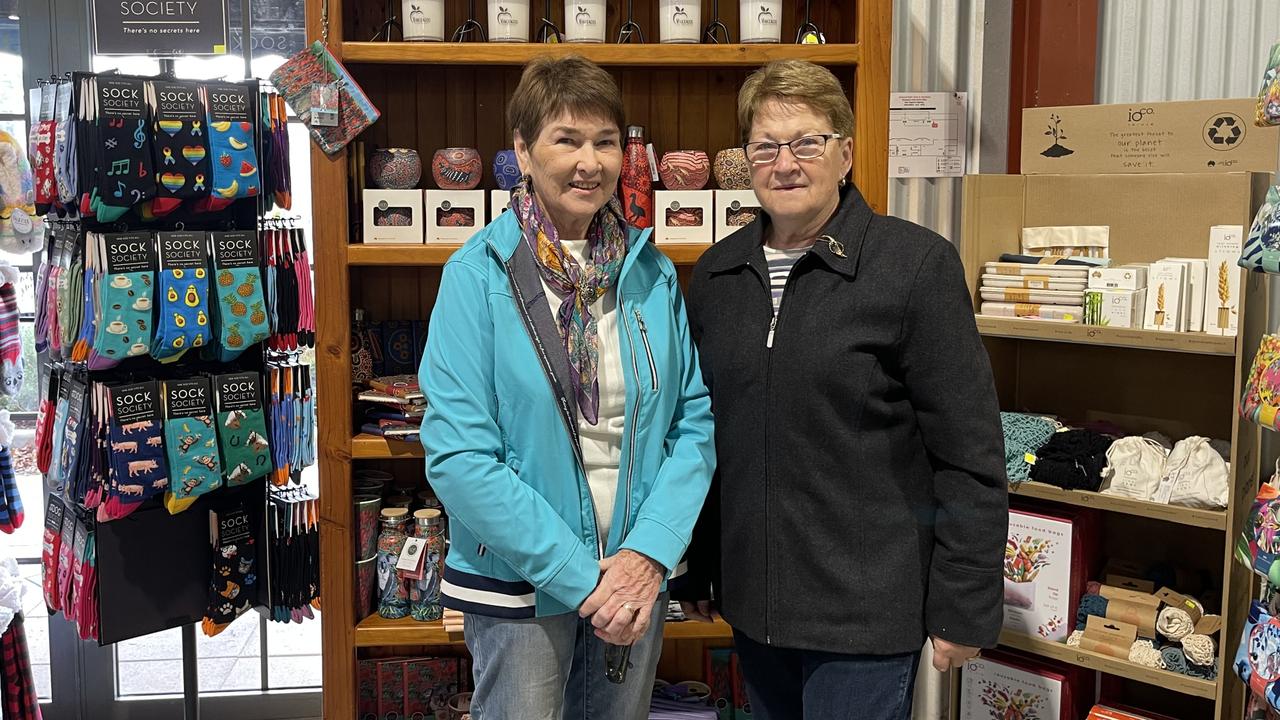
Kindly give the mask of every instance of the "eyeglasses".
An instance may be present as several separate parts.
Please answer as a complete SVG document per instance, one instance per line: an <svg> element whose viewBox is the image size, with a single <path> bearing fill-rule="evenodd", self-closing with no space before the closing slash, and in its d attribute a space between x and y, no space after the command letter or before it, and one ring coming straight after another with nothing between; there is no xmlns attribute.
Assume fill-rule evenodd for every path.
<svg viewBox="0 0 1280 720"><path fill-rule="evenodd" d="M833 139L838 139L843 136L838 133L829 133L803 136L786 143L780 143L769 141L748 142L743 146L747 158L752 164L759 165L773 163L778 157L782 147L789 147L795 159L804 160L814 159L823 155L828 142Z"/></svg>

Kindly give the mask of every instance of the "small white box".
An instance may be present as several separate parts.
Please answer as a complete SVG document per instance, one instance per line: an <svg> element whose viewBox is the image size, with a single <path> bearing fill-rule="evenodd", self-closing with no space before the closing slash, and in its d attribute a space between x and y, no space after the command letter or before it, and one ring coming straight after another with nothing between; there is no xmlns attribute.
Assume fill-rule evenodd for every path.
<svg viewBox="0 0 1280 720"><path fill-rule="evenodd" d="M1148 280L1148 289L1146 301L1143 328L1148 330L1181 331L1180 319L1184 316L1181 308L1187 289L1187 276L1188 266L1182 263L1164 261L1151 264Z"/></svg>
<svg viewBox="0 0 1280 720"><path fill-rule="evenodd" d="M1204 301L1206 286L1207 260L1196 258L1166 258L1166 260L1180 262L1189 265L1189 278L1190 293L1189 302L1183 302L1188 316L1187 329L1192 332L1203 332Z"/></svg>
<svg viewBox="0 0 1280 720"><path fill-rule="evenodd" d="M1127 329L1142 327L1147 288L1135 290L1093 289L1085 291L1085 324Z"/></svg>
<svg viewBox="0 0 1280 720"><path fill-rule="evenodd" d="M655 192L655 214L654 237L656 243L712 243L714 238L713 227L713 191L706 190L686 191L672 191L660 190Z"/></svg>
<svg viewBox="0 0 1280 720"><path fill-rule="evenodd" d="M1238 334L1238 325L1241 269L1236 265L1242 251L1244 226L1214 226L1210 228L1209 254L1204 302L1204 332L1215 335L1234 336Z"/></svg>
<svg viewBox="0 0 1280 720"><path fill-rule="evenodd" d="M485 191L478 190L453 191L449 190L424 190L426 225L426 243L463 243L486 224L485 206L486 202Z"/></svg>
<svg viewBox="0 0 1280 720"><path fill-rule="evenodd" d="M1147 267L1143 265L1125 265L1114 267L1097 267L1089 270L1088 279L1088 288L1093 289L1106 289L1135 290L1146 287Z"/></svg>
<svg viewBox="0 0 1280 720"><path fill-rule="evenodd" d="M715 190L715 207L714 240L719 242L761 215L762 209L753 190Z"/></svg>
<svg viewBox="0 0 1280 720"><path fill-rule="evenodd" d="M504 212L510 209L511 191L505 190L489 190L489 219L496 220Z"/></svg>
<svg viewBox="0 0 1280 720"><path fill-rule="evenodd" d="M421 244L424 240L424 222L421 190L400 190L366 189L362 195L363 208L362 239L364 244Z"/></svg>

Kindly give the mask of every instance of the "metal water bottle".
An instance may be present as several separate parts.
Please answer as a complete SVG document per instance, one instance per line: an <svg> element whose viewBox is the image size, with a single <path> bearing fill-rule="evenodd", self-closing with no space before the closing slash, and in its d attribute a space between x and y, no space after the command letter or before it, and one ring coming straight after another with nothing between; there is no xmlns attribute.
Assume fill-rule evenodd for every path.
<svg viewBox="0 0 1280 720"><path fill-rule="evenodd" d="M640 229L652 227L654 223L653 212L652 177L648 154L644 140L644 128L640 126L628 126L626 143L621 178L621 198L624 215L627 224Z"/></svg>

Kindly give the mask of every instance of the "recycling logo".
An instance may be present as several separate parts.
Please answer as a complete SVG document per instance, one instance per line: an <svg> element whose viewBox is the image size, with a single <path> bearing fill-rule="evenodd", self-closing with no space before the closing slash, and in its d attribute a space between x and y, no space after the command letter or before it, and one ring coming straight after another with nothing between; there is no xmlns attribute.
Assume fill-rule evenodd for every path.
<svg viewBox="0 0 1280 720"><path fill-rule="evenodd" d="M1213 117L1205 124L1203 137L1207 145L1214 150L1225 151L1231 150L1238 146L1244 138L1246 125L1241 117L1233 113L1222 113Z"/></svg>

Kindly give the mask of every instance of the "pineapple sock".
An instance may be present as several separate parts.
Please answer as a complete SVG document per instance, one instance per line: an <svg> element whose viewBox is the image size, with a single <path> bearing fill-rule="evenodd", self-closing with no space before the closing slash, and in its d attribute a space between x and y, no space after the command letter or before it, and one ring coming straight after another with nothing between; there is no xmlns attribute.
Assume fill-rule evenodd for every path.
<svg viewBox="0 0 1280 720"><path fill-rule="evenodd" d="M158 233L159 250L158 297L159 313L151 346L151 355L157 360L168 363L177 360L191 348L203 346L210 335L210 327L207 303L208 293L207 248L206 237L203 233L185 232Z"/></svg>
<svg viewBox="0 0 1280 720"><path fill-rule="evenodd" d="M170 467L171 483L164 502L170 514L176 514L189 508L200 496L216 490L222 483L222 473L215 432L209 380L206 376L169 381L164 383L166 417L165 428L165 444Z"/></svg>
<svg viewBox="0 0 1280 720"><path fill-rule="evenodd" d="M229 486L242 485L268 474L272 471L271 452L262 406L263 388L261 374L252 372L219 375L214 378L215 406L217 410L217 430L226 481Z"/></svg>
<svg viewBox="0 0 1280 720"><path fill-rule="evenodd" d="M100 320L88 361L90 370L110 369L125 358L146 355L152 342L153 289L156 259L155 246L149 233L123 233L99 236L99 265L105 267L105 274L98 278L98 304Z"/></svg>
<svg viewBox="0 0 1280 720"><path fill-rule="evenodd" d="M252 110L249 91L245 86L227 83L210 83L201 88L202 98L207 109L208 127L208 139L211 161L210 194L197 203L198 211L219 211L235 200L258 195L261 184L255 151L254 114Z"/></svg>
<svg viewBox="0 0 1280 720"><path fill-rule="evenodd" d="M260 267L260 252L257 233L250 231L211 233L214 263L214 274L219 340L218 360L227 363L237 358L247 347L267 339L270 333L265 301L262 288L264 284Z"/></svg>

